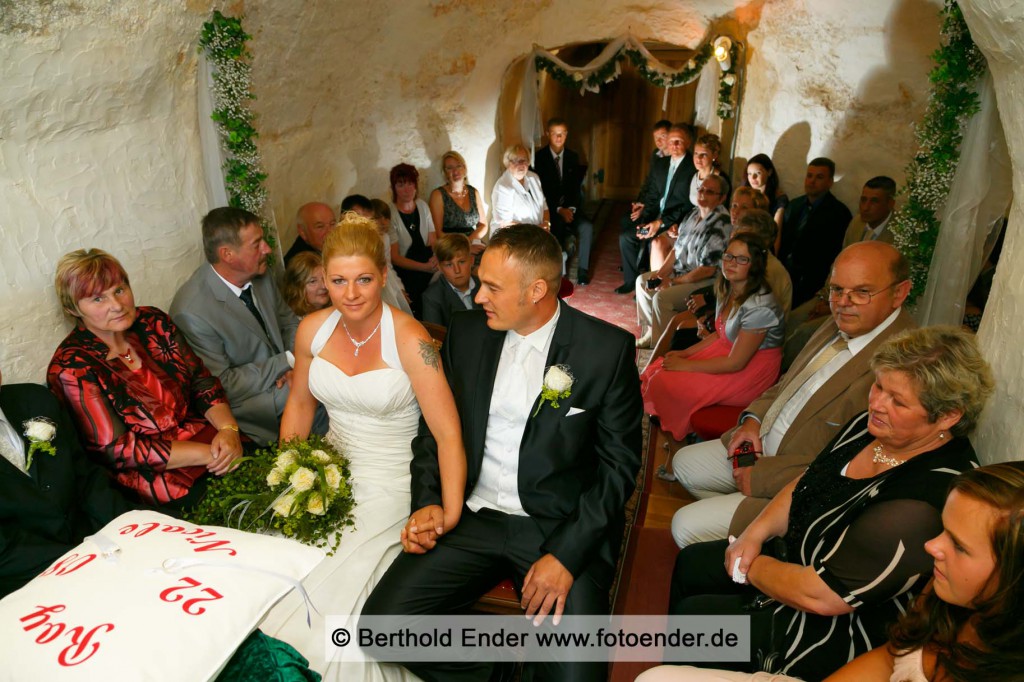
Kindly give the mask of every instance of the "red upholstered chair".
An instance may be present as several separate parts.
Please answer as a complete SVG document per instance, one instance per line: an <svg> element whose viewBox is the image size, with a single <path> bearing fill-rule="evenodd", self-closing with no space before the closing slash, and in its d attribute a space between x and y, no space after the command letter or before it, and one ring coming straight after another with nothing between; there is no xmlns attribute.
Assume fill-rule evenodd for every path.
<svg viewBox="0 0 1024 682"><path fill-rule="evenodd" d="M694 430L701 440L707 441L719 438L727 431L736 425L739 417L744 408L737 406L714 405L698 409L691 417L691 425Z"/></svg>

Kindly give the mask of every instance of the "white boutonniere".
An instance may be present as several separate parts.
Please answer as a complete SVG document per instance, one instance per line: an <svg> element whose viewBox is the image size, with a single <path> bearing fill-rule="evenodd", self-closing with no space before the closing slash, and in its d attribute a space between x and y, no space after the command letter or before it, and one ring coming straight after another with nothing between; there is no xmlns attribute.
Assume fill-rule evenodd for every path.
<svg viewBox="0 0 1024 682"><path fill-rule="evenodd" d="M533 416L537 415L545 402L549 402L553 408L559 408L559 400L564 399L570 396L574 378L566 365L552 365L545 375L539 400Z"/></svg>
<svg viewBox="0 0 1024 682"><path fill-rule="evenodd" d="M23 422L24 434L30 443L26 459L26 472L31 468L33 455L38 451L44 452L52 456L56 456L56 451L51 442L56 435L56 424L51 420L44 417L39 417Z"/></svg>

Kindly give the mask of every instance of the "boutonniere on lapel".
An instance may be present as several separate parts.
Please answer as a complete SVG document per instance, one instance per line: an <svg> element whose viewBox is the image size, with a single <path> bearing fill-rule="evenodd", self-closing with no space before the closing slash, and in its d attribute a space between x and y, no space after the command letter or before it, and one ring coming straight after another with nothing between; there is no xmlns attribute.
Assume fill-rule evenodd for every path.
<svg viewBox="0 0 1024 682"><path fill-rule="evenodd" d="M552 408L559 408L559 401L570 396L574 379L567 365L552 365L547 371L544 378L540 398L532 416L536 416L545 402L549 402Z"/></svg>
<svg viewBox="0 0 1024 682"><path fill-rule="evenodd" d="M56 451L51 442L56 435L56 424L51 420L44 417L39 417L23 422L24 434L30 443L26 459L26 472L31 468L33 455L39 450L52 456L56 456Z"/></svg>

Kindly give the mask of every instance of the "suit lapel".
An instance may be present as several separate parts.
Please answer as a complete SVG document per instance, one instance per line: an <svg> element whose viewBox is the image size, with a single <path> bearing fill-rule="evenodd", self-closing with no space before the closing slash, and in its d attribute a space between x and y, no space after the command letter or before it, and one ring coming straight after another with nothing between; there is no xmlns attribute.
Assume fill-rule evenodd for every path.
<svg viewBox="0 0 1024 682"><path fill-rule="evenodd" d="M210 265L207 269L206 279L207 285L215 299L221 302L223 308L252 333L258 337L266 339L270 341L256 319L241 300L228 288Z"/></svg>
<svg viewBox="0 0 1024 682"><path fill-rule="evenodd" d="M270 281L265 279L270 274L266 274L252 281L254 293L260 310L266 324L272 343L276 349L283 349L284 347L277 316L277 308L272 285ZM254 316L249 313L250 318Z"/></svg>
<svg viewBox="0 0 1024 682"><path fill-rule="evenodd" d="M573 327L573 310L559 301L560 311L544 366L545 376L548 369L555 365L565 365L572 371L569 359L572 349ZM528 451L532 448L526 447L537 428L542 428L549 416L553 416L568 410L568 405L563 400L558 411L546 407L542 409L534 416L540 395L538 392L531 404L531 413L528 418L522 441L520 453L521 458L524 451Z"/></svg>

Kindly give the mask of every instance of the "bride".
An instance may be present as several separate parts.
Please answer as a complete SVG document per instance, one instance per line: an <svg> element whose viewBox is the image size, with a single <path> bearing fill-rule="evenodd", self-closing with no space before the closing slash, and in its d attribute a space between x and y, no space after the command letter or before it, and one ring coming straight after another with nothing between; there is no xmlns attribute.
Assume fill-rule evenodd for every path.
<svg viewBox="0 0 1024 682"><path fill-rule="evenodd" d="M280 431L281 439L308 437L318 401L325 406L331 423L327 438L350 459L351 483L356 502L354 528L346 530L337 553L320 564L303 583L319 614L312 612L312 627L307 625L307 612L301 596L294 591L278 604L259 627L267 634L282 639L297 648L326 679L401 679L410 675L397 665L344 664L324 660L325 616L358 614L372 589L401 550L400 535L410 513L410 482L411 440L416 436L421 412L438 445L443 505L431 510L430 526L440 534L459 523L466 476L466 462L457 412L435 345L423 326L412 317L381 302L386 276L385 253L373 222L349 213L326 239L323 249L325 280L333 306L311 314L302 320L296 336L294 373Z"/></svg>

